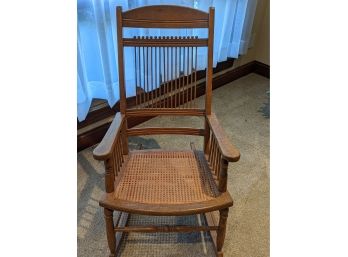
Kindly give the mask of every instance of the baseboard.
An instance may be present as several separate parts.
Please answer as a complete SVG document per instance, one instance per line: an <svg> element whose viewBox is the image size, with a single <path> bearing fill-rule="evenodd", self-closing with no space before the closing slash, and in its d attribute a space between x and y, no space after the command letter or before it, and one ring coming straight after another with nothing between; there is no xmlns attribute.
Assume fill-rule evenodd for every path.
<svg viewBox="0 0 348 257"><path fill-rule="evenodd" d="M93 111L89 113L85 121L81 122L78 122L77 149L79 151L94 145L100 142L105 134L111 123L111 119L119 110L119 102L112 109L105 103L94 107ZM213 90L218 88L228 83L251 73L255 73L270 78L270 66L257 61L253 61L231 70L234 61L229 60L221 63L214 69L214 74L219 74L213 78ZM142 123L154 117L133 117L128 119L128 125L130 128ZM201 82L197 87L197 96L201 96L205 94L205 82ZM134 97L127 99L127 105L134 106ZM197 78L205 78L205 71L200 71ZM105 123L101 122L105 119Z"/></svg>
<svg viewBox="0 0 348 257"><path fill-rule="evenodd" d="M270 66L261 62L257 61L254 61L254 70L253 72L265 77L270 78Z"/></svg>

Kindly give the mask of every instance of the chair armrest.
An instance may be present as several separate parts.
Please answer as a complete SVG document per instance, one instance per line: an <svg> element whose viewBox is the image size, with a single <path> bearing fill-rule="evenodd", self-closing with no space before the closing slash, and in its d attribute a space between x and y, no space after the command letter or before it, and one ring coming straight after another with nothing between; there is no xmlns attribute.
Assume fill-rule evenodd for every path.
<svg viewBox="0 0 348 257"><path fill-rule="evenodd" d="M119 113L117 113L114 118L110 126L102 140L96 148L94 149L93 154L94 158L98 160L104 160L108 159L111 155L113 151L113 147L116 141L116 140L120 135L120 131L123 126L125 120L124 116Z"/></svg>
<svg viewBox="0 0 348 257"><path fill-rule="evenodd" d="M218 146L221 152L222 158L230 162L235 162L239 160L240 158L240 153L238 149L234 146L232 144L225 133L224 129L220 125L215 113L211 113L210 115L206 115L206 119L213 134L218 144Z"/></svg>

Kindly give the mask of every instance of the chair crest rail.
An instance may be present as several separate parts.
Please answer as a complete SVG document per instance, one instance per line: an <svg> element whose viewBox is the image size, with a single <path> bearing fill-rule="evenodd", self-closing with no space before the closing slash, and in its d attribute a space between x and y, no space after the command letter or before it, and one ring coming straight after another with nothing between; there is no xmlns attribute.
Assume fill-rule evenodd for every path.
<svg viewBox="0 0 348 257"><path fill-rule="evenodd" d="M153 28L208 28L209 24L209 15L206 13L196 9L186 7L170 5L159 5L155 6L146 6L126 11L122 13L122 27ZM176 15L180 12L180 16Z"/></svg>

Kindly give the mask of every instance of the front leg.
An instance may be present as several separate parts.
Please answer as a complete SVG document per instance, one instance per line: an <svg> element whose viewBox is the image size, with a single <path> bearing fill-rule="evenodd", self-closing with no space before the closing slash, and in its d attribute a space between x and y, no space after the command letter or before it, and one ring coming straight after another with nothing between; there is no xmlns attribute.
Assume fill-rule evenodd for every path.
<svg viewBox="0 0 348 257"><path fill-rule="evenodd" d="M218 229L217 234L217 257L223 257L223 255L222 248L224 243L226 230L226 225L228 214L229 209L227 208L225 209L219 210L220 214Z"/></svg>
<svg viewBox="0 0 348 257"><path fill-rule="evenodd" d="M116 240L114 228L113 215L113 210L112 210L105 208L104 209L104 214L106 225L107 238L109 249L110 249L110 253L109 257L115 257L116 247Z"/></svg>

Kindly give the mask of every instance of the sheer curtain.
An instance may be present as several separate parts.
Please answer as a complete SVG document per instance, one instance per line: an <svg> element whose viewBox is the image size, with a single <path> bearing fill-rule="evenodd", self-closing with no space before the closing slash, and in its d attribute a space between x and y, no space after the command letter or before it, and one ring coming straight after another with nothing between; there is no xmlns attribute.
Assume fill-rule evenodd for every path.
<svg viewBox="0 0 348 257"><path fill-rule="evenodd" d="M123 11L141 6L165 4L186 6L208 12L210 5L215 7L214 65L218 62L225 61L227 57L238 58L238 56L247 52L251 36L251 32L257 0L145 0L78 0L77 5L78 17L77 40L77 69L78 73L77 80L77 116L79 121L83 121L87 115L93 98L105 99L111 107L119 100L117 54L116 22L115 11L116 6L122 6ZM205 29L178 29L174 30L152 29L125 29L124 34L127 37L152 35L150 36L161 36L171 35L207 37ZM133 50L125 48L125 56L127 97L135 95L134 63ZM198 54L198 69L205 69L207 61L206 49L199 49Z"/></svg>

